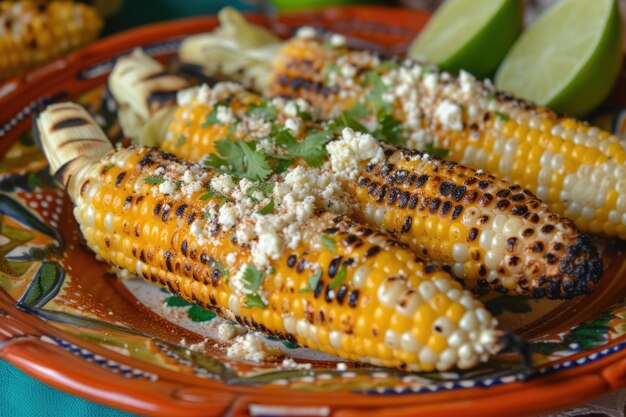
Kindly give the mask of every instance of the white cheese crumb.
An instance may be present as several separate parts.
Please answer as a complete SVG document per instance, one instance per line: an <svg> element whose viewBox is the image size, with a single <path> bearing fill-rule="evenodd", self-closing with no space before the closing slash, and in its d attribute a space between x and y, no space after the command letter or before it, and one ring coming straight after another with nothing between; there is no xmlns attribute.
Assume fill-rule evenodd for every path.
<svg viewBox="0 0 626 417"><path fill-rule="evenodd" d="M298 109L297 105L296 105L295 101L290 101L284 106L283 111L287 116L293 117L297 117Z"/></svg>
<svg viewBox="0 0 626 417"><path fill-rule="evenodd" d="M168 180L167 180L158 185L159 191L163 194L167 195L175 193L178 187L176 183L172 181Z"/></svg>
<svg viewBox="0 0 626 417"><path fill-rule="evenodd" d="M289 130L291 130L294 135L299 135L301 126L299 120L294 118L290 118L285 121L285 128Z"/></svg>
<svg viewBox="0 0 626 417"><path fill-rule="evenodd" d="M202 237L203 233L203 228L202 224L200 220L196 220L191 224L190 229L190 233L197 238L198 238Z"/></svg>
<svg viewBox="0 0 626 417"><path fill-rule="evenodd" d="M198 95L199 89L203 87L193 86L195 87L186 88L177 92L177 103L179 107L187 105L193 102L193 101ZM208 88L208 86L203 85L204 88Z"/></svg>
<svg viewBox="0 0 626 417"><path fill-rule="evenodd" d="M369 134L365 133L355 132L350 128L344 128L342 132L342 139L331 142L326 146L330 156L330 163L332 168L338 176L355 180L358 173L359 164L363 161L368 161L371 163L376 163L381 162L384 158L384 152L378 141Z"/></svg>
<svg viewBox="0 0 626 417"><path fill-rule="evenodd" d="M340 362L336 364L336 369L340 371L346 371L348 368L346 364L342 362Z"/></svg>
<svg viewBox="0 0 626 417"><path fill-rule="evenodd" d="M292 358L286 358L282 361L281 366L286 368L303 369L307 370L312 368L310 367L312 367L311 363L299 363L295 362Z"/></svg>
<svg viewBox="0 0 626 417"><path fill-rule="evenodd" d="M345 65L341 67L341 75L346 78L352 79L356 74L357 70L355 66L351 65Z"/></svg>
<svg viewBox="0 0 626 417"><path fill-rule="evenodd" d="M185 346L187 340L183 339L182 338L181 342L185 342L185 344L181 343L181 346L185 347L188 349L192 351L201 352L205 352L206 350L207 344L209 340L205 338L203 341L193 344L187 345Z"/></svg>
<svg viewBox="0 0 626 417"><path fill-rule="evenodd" d="M427 91L431 94L432 94L436 91L438 82L438 78L436 73L428 73L426 74L425 74L423 79L424 85Z"/></svg>
<svg viewBox="0 0 626 417"><path fill-rule="evenodd" d="M459 80L462 94L464 95L464 98L469 98L473 94L476 84L476 80L473 75L463 70L461 70L459 74Z"/></svg>
<svg viewBox="0 0 626 417"><path fill-rule="evenodd" d="M215 192L223 194L227 194L232 192L236 186L236 185L231 176L226 174L223 174L213 178L210 183L211 187Z"/></svg>
<svg viewBox="0 0 626 417"><path fill-rule="evenodd" d="M448 100L442 100L439 104L436 110L435 115L441 124L445 127L454 130L462 130L463 126L461 110L460 106Z"/></svg>
<svg viewBox="0 0 626 417"><path fill-rule="evenodd" d="M226 257L226 261L227 265L232 266L236 261L236 257L233 253L229 253Z"/></svg>
<svg viewBox="0 0 626 417"><path fill-rule="evenodd" d="M254 334L249 333L243 336L239 336L233 344L227 349L227 355L229 358L245 360L260 363L258 362L274 361L278 359L283 353L279 350L271 347L266 344L261 337Z"/></svg>
<svg viewBox="0 0 626 417"><path fill-rule="evenodd" d="M234 325L224 320L218 327L217 331L219 340L226 342L232 339L237 336L244 334L248 331L246 328L242 326Z"/></svg>
<svg viewBox="0 0 626 417"><path fill-rule="evenodd" d="M234 116L232 111L230 107L224 106L219 106L217 110L217 115L216 117L219 122L223 124L229 124L233 122L234 120Z"/></svg>
<svg viewBox="0 0 626 417"><path fill-rule="evenodd" d="M346 37L342 35L338 34L332 34L329 39L329 44L333 47L340 47L345 45L346 43Z"/></svg>
<svg viewBox="0 0 626 417"><path fill-rule="evenodd" d="M233 228L237 224L239 220L239 216L238 211L234 204L230 203L226 203L220 208L219 213L219 222L225 230L229 230Z"/></svg>
<svg viewBox="0 0 626 417"><path fill-rule="evenodd" d="M316 37L316 29L310 26L303 26L298 29L296 33L296 37L300 39L311 39Z"/></svg>

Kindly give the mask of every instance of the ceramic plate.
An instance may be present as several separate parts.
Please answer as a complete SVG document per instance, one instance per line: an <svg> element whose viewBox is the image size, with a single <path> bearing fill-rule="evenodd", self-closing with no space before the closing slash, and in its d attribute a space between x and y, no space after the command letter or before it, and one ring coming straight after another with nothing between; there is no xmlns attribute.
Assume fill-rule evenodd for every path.
<svg viewBox="0 0 626 417"><path fill-rule="evenodd" d="M139 46L160 59L170 62L183 35L211 30L217 21L209 16L149 26L108 38L68 58L0 87L0 333L0 356L28 373L56 387L111 406L147 415L175 415L332 416L470 415L533 414L570 406L626 385L626 274L622 242L600 240L606 269L605 280L593 295L565 302L490 295L483 300L504 327L525 335L533 344L536 373L529 381L522 381L517 357L505 354L472 371L416 374L349 363L345 372L337 370L338 359L278 340L268 340L296 362L295 366L230 361L225 354L226 345L215 337L215 329L221 319L156 287L136 280L120 281L82 245L69 200L48 175L45 160L33 142L30 130L31 115L48 103L71 99L86 105L113 138L120 132L103 91L106 78L117 56ZM399 9L350 6L313 13L281 16L272 21L256 16L252 20L272 26L277 33L288 37L299 25L312 24L345 34L357 46L395 52L402 52L427 19L425 14Z"/></svg>

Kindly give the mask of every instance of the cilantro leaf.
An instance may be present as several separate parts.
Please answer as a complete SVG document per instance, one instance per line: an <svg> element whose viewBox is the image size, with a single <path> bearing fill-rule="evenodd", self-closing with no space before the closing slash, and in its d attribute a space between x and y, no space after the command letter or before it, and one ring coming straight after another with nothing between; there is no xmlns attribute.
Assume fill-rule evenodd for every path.
<svg viewBox="0 0 626 417"><path fill-rule="evenodd" d="M331 76L334 74L338 73L340 69L338 65L334 63L331 63L326 66L324 74L324 83L329 84Z"/></svg>
<svg viewBox="0 0 626 417"><path fill-rule="evenodd" d="M273 200L269 200L271 201L265 206L257 211L256 213L263 215L266 215L272 213L274 208L274 202Z"/></svg>
<svg viewBox="0 0 626 417"><path fill-rule="evenodd" d="M350 109L345 112L347 116L348 116L354 119L363 119L371 115L373 113L372 112L366 105L362 103L358 103Z"/></svg>
<svg viewBox="0 0 626 417"><path fill-rule="evenodd" d="M219 121L217 117L217 112L218 107L217 106L213 108L213 109L207 116L201 126L203 129L208 127L211 125L218 124Z"/></svg>
<svg viewBox="0 0 626 417"><path fill-rule="evenodd" d="M383 112L379 112L378 117L378 123L377 127L372 134L378 139L396 146L403 146L406 144L406 140L403 135L401 122L394 118L391 114Z"/></svg>
<svg viewBox="0 0 626 417"><path fill-rule="evenodd" d="M175 144L175 148L179 148L187 141L187 137L183 134L181 134L178 138Z"/></svg>
<svg viewBox="0 0 626 417"><path fill-rule="evenodd" d="M369 130L362 124L353 118L349 113L344 111L336 118L332 121L329 127L335 134L340 134L344 127L348 127L356 131L361 132L369 132Z"/></svg>
<svg viewBox="0 0 626 417"><path fill-rule="evenodd" d="M364 81L364 86L369 86L371 87L367 94L367 98L374 106L377 111L378 112L382 111L389 112L391 111L390 104L383 99L383 95L387 92L387 86L383 83L381 78L379 74L374 70L370 70L365 74Z"/></svg>
<svg viewBox="0 0 626 417"><path fill-rule="evenodd" d="M194 305L187 311L188 318L195 322L205 322L213 319L218 315L213 311L204 309L204 308Z"/></svg>
<svg viewBox="0 0 626 417"><path fill-rule="evenodd" d="M211 189L210 185L207 185L207 191L200 196L198 200L204 201L212 197L216 197L221 199L219 203L220 206L226 203L229 199L229 197L223 194L219 193L216 192Z"/></svg>
<svg viewBox="0 0 626 417"><path fill-rule="evenodd" d="M437 156L441 158L445 158L449 155L450 151L447 149L440 148L436 148L431 145L428 145L423 151L429 154L429 155L433 155Z"/></svg>
<svg viewBox="0 0 626 417"><path fill-rule="evenodd" d="M308 278L307 287L304 288L298 291L301 293L313 292L317 286L321 278L322 274L322 270L318 269L312 276Z"/></svg>
<svg viewBox="0 0 626 417"><path fill-rule="evenodd" d="M244 175L251 180L257 180L257 181L266 179L271 175L272 171L267 159L264 150L256 151L254 148L254 143L243 142L237 142L243 151L244 156L245 170Z"/></svg>
<svg viewBox="0 0 626 417"><path fill-rule="evenodd" d="M247 294L246 299L244 303L244 307L248 308L257 307L263 309L267 308L267 306L259 294Z"/></svg>
<svg viewBox="0 0 626 417"><path fill-rule="evenodd" d="M189 302L176 295L172 295L164 300L164 302L167 306L172 307L181 307L193 305Z"/></svg>
<svg viewBox="0 0 626 417"><path fill-rule="evenodd" d="M260 183L256 185L249 187L246 191L246 195L250 199L257 204L258 200L252 196L256 191L260 191L265 197L269 197L275 186L275 183L267 182L269 183Z"/></svg>
<svg viewBox="0 0 626 417"><path fill-rule="evenodd" d="M252 264L248 264L245 269L242 275L242 279L244 288L248 291L252 293L256 293L259 289L262 283L265 278L265 273L259 270Z"/></svg>
<svg viewBox="0 0 626 417"><path fill-rule="evenodd" d="M221 124L217 116L218 114L219 108L223 106L227 106L227 103L224 101L220 101L214 105L212 110L206 117L204 121L201 125L202 128L206 128L211 125L217 124Z"/></svg>
<svg viewBox="0 0 626 417"><path fill-rule="evenodd" d="M495 111L494 114L496 117L503 121L508 121L510 118L511 117L507 114L499 111Z"/></svg>
<svg viewBox="0 0 626 417"><path fill-rule="evenodd" d="M346 277L346 269L344 265L342 265L334 279L330 282L329 287L330 289L334 289L338 287L342 284Z"/></svg>
<svg viewBox="0 0 626 417"><path fill-rule="evenodd" d="M276 107L264 100L256 104L252 104L250 105L246 114L250 116L253 115L257 115L265 121L274 121L277 111Z"/></svg>
<svg viewBox="0 0 626 417"><path fill-rule="evenodd" d="M145 180L146 183L153 184L161 184L165 182L166 180L163 178L151 176L148 176Z"/></svg>
<svg viewBox="0 0 626 417"><path fill-rule="evenodd" d="M218 270L223 277L228 277L231 275L230 274L229 270L224 267L223 264L217 261L213 260L210 265L213 269Z"/></svg>
<svg viewBox="0 0 626 417"><path fill-rule="evenodd" d="M376 67L377 73L381 74L385 73L393 69L396 69L400 67L399 63L393 60L386 60L378 66Z"/></svg>
<svg viewBox="0 0 626 417"><path fill-rule="evenodd" d="M320 239L322 245L324 245L328 250L332 252L336 252L336 244L335 240L331 237L327 235L323 235Z"/></svg>
<svg viewBox="0 0 626 417"><path fill-rule="evenodd" d="M309 166L316 168L321 166L325 158L328 153L325 146L331 139L330 133L325 131L319 131L306 136L303 140L290 143L286 147L290 156L303 158Z"/></svg>
<svg viewBox="0 0 626 417"><path fill-rule="evenodd" d="M223 139L215 143L218 154L211 154L205 159L204 164L221 172L225 172L237 177L245 177L249 179L257 181L266 179L272 172L264 150L255 150L255 142L233 141L227 139Z"/></svg>

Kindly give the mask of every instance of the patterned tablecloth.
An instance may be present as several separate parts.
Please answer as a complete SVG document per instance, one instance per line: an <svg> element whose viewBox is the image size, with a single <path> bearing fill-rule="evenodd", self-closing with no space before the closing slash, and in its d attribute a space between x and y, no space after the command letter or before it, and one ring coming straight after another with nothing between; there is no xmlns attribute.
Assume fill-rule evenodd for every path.
<svg viewBox="0 0 626 417"><path fill-rule="evenodd" d="M99 405L62 392L48 386L24 374L4 361L0 361L0 417L23 417L27 416L52 417L72 417L79 416L102 417L113 417L132 416L130 414ZM258 7L259 2L247 1L207 0L187 0L183 2L172 0L159 0L146 9L144 2L134 1L126 1L123 10L109 22L105 34L141 24L161 20L193 15L213 13L226 4L231 4L246 10ZM605 105L590 117L590 122L602 128L614 132L626 141L626 71L623 70L614 92ZM581 406L552 416L606 415L612 417L625 416L624 407L626 403L626 392L619 392ZM402 3L423 8L436 6L440 0L403 0ZM531 4L536 8L530 10L527 20L531 20L539 10L555 0L531 0Z"/></svg>

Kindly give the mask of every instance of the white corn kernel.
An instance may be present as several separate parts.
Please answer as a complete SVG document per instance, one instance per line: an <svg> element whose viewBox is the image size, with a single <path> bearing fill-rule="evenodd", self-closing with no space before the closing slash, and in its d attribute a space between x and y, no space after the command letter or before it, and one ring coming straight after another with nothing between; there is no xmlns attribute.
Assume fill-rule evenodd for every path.
<svg viewBox="0 0 626 417"><path fill-rule="evenodd" d="M468 255L469 249L468 245L463 243L457 243L453 245L453 259L457 262L464 262L468 259Z"/></svg>
<svg viewBox="0 0 626 417"><path fill-rule="evenodd" d="M397 279L393 280L386 279L380 286L378 290L378 299L381 305L387 307L394 308L399 298L406 289L406 286L404 282ZM429 281L428 284L432 285Z"/></svg>

